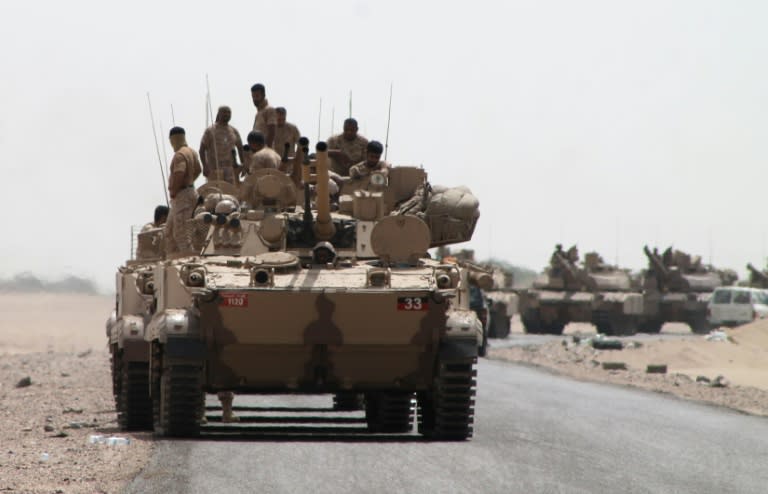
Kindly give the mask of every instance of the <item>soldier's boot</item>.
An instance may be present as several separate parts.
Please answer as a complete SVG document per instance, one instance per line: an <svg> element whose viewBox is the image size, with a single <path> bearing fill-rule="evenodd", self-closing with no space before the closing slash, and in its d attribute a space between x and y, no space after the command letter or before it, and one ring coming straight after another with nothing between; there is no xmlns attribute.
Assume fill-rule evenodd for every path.
<svg viewBox="0 0 768 494"><path fill-rule="evenodd" d="M240 418L233 413L233 405L234 393L230 391L218 392L218 397L221 403L222 407L222 422L224 423L239 422Z"/></svg>

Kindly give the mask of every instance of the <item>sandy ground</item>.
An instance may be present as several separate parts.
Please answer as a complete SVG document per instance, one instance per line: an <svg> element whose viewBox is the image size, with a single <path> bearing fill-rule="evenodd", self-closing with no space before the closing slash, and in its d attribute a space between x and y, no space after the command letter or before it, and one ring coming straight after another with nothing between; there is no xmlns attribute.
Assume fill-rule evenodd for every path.
<svg viewBox="0 0 768 494"><path fill-rule="evenodd" d="M22 295L0 294L0 492L47 493L74 493L117 492L140 471L151 454L152 438L150 433L122 433L117 430L106 345L105 322L113 305L112 297L69 295ZM713 342L692 334L685 327L665 326L666 336L641 336L621 339L627 344L623 350L596 350L586 342L595 330L589 325L569 325L564 336L541 344L491 349L491 357L539 366L580 379L634 386L734 408L761 415L768 415L768 320L728 331L729 342ZM116 436L130 439L130 444L122 446L89 443L91 435ZM725 388L695 382L697 375L713 379L720 375L725 377ZM647 364L667 364L668 374L646 374ZM602 362L622 362L628 370L603 370ZM32 385L17 388L19 381L29 376ZM580 343L574 342L574 335L582 335Z"/></svg>
<svg viewBox="0 0 768 494"><path fill-rule="evenodd" d="M664 325L665 336L643 335L618 339L624 343L623 350L597 350L590 344L595 330L589 325L569 325L563 337L541 344L491 349L490 358L526 363L547 368L559 373L580 379L628 385L738 409L753 414L768 415L768 321L762 320L733 329L721 328L727 337L726 341L712 341L700 335L691 334L684 325ZM648 374L648 365L667 365L667 374ZM605 364L624 364L627 370L610 370L603 368ZM712 385L716 381L724 386ZM509 338L517 337L514 332Z"/></svg>
<svg viewBox="0 0 768 494"><path fill-rule="evenodd" d="M0 492L39 493L116 493L141 470L151 451L151 433L121 433L117 429L109 366L109 355L106 348L105 323L113 305L112 297L69 295L4 295L0 296ZM128 438L132 441L128 445L114 446L88 442L91 435ZM32 385L17 388L19 380L29 377Z"/></svg>

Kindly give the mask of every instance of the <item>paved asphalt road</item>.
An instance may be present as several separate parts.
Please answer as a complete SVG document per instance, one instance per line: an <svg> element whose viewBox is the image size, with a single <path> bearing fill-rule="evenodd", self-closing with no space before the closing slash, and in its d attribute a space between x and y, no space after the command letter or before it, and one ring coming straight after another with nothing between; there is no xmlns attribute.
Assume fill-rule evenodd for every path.
<svg viewBox="0 0 768 494"><path fill-rule="evenodd" d="M426 442L415 434L394 436L365 434L362 412L331 413L329 396L236 397L239 415L249 420L229 429L212 421L206 436L196 440L161 440L149 465L127 488L128 493L345 493L722 493L768 493L768 420L642 391L570 380L526 367L482 359L479 368L479 382L474 439L457 443ZM217 405L215 397L209 397L208 405Z"/></svg>

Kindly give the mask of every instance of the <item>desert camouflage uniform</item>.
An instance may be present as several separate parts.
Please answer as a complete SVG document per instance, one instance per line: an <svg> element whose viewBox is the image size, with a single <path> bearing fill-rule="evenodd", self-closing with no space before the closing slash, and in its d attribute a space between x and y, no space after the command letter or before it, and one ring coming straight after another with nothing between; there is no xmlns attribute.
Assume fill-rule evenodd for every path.
<svg viewBox="0 0 768 494"><path fill-rule="evenodd" d="M274 108L270 106L267 99L264 99L262 107L257 107L257 112L254 121L253 130L261 132L266 138L268 125L272 124L277 125L277 114Z"/></svg>
<svg viewBox="0 0 768 494"><path fill-rule="evenodd" d="M235 163L233 159L232 150L236 148L242 148L243 144L239 133L235 128L227 124L222 124L216 123L206 129L201 140L200 147L200 154L205 153L206 160L206 165L203 171L205 176L212 180L216 178L214 173L217 167L222 173L220 178L235 185L234 167Z"/></svg>
<svg viewBox="0 0 768 494"><path fill-rule="evenodd" d="M339 149L348 157L351 163L357 163L366 159L366 154L368 141L365 137L358 135L351 141L344 139L343 134L339 134L328 139L327 143L329 149ZM331 171L343 176L348 176L350 166L346 166L339 163L334 159L331 159Z"/></svg>
<svg viewBox="0 0 768 494"><path fill-rule="evenodd" d="M268 147L265 147L260 150L251 154L249 161L248 173L253 173L257 170L267 168L272 168L277 169L281 163L281 157L277 152Z"/></svg>
<svg viewBox="0 0 768 494"><path fill-rule="evenodd" d="M383 161L379 161L374 167L368 167L364 161L352 166L349 171L349 176L354 179L357 179L365 177L376 171L382 172L384 175L388 175L391 165L387 162Z"/></svg>
<svg viewBox="0 0 768 494"><path fill-rule="evenodd" d="M183 146L175 153L170 164L170 174L179 171L184 171L186 175L183 188L171 200L170 210L165 228L166 247L169 254L179 252L186 254L194 252L190 236L185 225L186 221L192 217L197 202L198 196L193 184L195 179L200 175L201 167L197 153L187 146Z"/></svg>
<svg viewBox="0 0 768 494"><path fill-rule="evenodd" d="M295 152L297 143L300 137L299 129L294 125L288 122L287 122L282 126L277 126L275 130L274 149L281 157L284 152L284 146L287 142L289 145L289 155L293 155Z"/></svg>

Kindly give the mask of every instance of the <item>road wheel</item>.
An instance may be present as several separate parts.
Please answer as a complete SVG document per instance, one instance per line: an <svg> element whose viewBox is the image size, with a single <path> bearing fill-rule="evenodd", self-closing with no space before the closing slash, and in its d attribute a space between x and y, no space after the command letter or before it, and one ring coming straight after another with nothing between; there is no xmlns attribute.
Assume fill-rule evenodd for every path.
<svg viewBox="0 0 768 494"><path fill-rule="evenodd" d="M149 385L149 364L145 362L130 362L121 358L120 373L121 383L119 387L118 402L118 424L121 430L151 430L153 426L153 416Z"/></svg>
<svg viewBox="0 0 768 494"><path fill-rule="evenodd" d="M440 440L464 440L472 436L473 430L476 375L475 365L476 358L446 361L439 361L436 375L431 389L418 393L418 429L421 434L431 439Z"/></svg>

